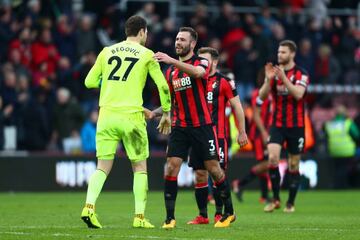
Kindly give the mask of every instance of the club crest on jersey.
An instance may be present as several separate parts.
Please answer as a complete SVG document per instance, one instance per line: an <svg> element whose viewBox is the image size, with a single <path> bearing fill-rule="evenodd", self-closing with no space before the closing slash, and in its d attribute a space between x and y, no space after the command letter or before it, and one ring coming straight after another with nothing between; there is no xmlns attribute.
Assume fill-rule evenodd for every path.
<svg viewBox="0 0 360 240"><path fill-rule="evenodd" d="M217 86L217 82L215 82L212 84L212 88L215 89Z"/></svg>
<svg viewBox="0 0 360 240"><path fill-rule="evenodd" d="M191 78L188 76L186 77L175 79L173 79L172 82L173 88L175 92L178 91L184 90L192 87L191 84Z"/></svg>

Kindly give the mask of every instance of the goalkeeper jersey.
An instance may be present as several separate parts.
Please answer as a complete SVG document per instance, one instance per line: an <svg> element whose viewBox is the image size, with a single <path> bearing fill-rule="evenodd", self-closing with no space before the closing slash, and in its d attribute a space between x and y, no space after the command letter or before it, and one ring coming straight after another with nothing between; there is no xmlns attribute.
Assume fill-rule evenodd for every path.
<svg viewBox="0 0 360 240"><path fill-rule="evenodd" d="M146 81L148 72L154 81L159 91L161 104L163 111L166 112L170 111L171 103L169 89L168 85L160 68L159 63L153 58L154 52L133 41L126 40L103 49L99 54L95 63L89 72L85 80L85 86L88 88L100 88L100 95L99 106L119 112L128 113L143 111L143 101L142 94Z"/></svg>

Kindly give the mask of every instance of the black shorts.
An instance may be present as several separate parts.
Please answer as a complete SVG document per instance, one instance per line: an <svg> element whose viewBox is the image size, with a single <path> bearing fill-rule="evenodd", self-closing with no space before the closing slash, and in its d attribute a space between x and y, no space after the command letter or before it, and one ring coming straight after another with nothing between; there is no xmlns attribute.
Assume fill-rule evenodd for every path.
<svg viewBox="0 0 360 240"><path fill-rule="evenodd" d="M270 130L270 138L269 143L275 143L280 144L282 147L285 141L287 145L287 149L290 154L299 154L303 152L305 143L305 132L303 127L285 128L275 127L271 127Z"/></svg>
<svg viewBox="0 0 360 240"><path fill-rule="evenodd" d="M198 161L203 162L207 160L218 160L218 155L217 150L218 146L214 127L210 125L204 125L206 126L194 127L174 127L171 132L168 144L167 157L179 157L186 161L188 156L190 149L196 149L199 156Z"/></svg>
<svg viewBox="0 0 360 240"><path fill-rule="evenodd" d="M227 169L228 163L228 143L226 139L222 138L218 138L218 151L220 167L225 170ZM197 148L192 148L191 151L189 160L188 164L190 168L191 167L195 170L205 170L204 162L202 162L198 160L201 156L201 154L198 150Z"/></svg>

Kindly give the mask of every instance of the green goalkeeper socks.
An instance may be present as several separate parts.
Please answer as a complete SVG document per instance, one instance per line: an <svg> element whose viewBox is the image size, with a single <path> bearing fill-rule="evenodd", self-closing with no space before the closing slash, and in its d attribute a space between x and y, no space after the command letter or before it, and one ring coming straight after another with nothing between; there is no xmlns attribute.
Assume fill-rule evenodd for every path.
<svg viewBox="0 0 360 240"><path fill-rule="evenodd" d="M134 173L133 190L135 202L135 214L144 214L146 205L147 198L148 184L148 179L147 172L141 171Z"/></svg>
<svg viewBox="0 0 360 240"><path fill-rule="evenodd" d="M97 169L92 175L89 180L88 188L87 192L86 203L89 204L95 205L97 199L100 193L105 181L107 177L107 176L104 171Z"/></svg>

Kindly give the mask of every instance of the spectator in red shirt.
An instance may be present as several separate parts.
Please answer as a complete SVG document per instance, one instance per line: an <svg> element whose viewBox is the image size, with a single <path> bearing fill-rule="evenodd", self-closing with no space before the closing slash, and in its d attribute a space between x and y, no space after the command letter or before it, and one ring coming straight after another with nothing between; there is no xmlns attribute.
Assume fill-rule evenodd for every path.
<svg viewBox="0 0 360 240"><path fill-rule="evenodd" d="M51 33L49 29L43 29L39 37L39 40L34 43L31 48L32 56L32 67L33 71L39 70L39 68L40 64L45 62L47 66L47 74L51 74L55 73L57 62L60 58L60 55L56 47L52 42L52 38Z"/></svg>
<svg viewBox="0 0 360 240"><path fill-rule="evenodd" d="M31 40L32 42L30 28L23 28L19 34L18 38L17 38L12 41L11 42L9 46L9 58L14 50L18 50L20 54L20 58L21 64L28 68L30 67L31 59Z"/></svg>

